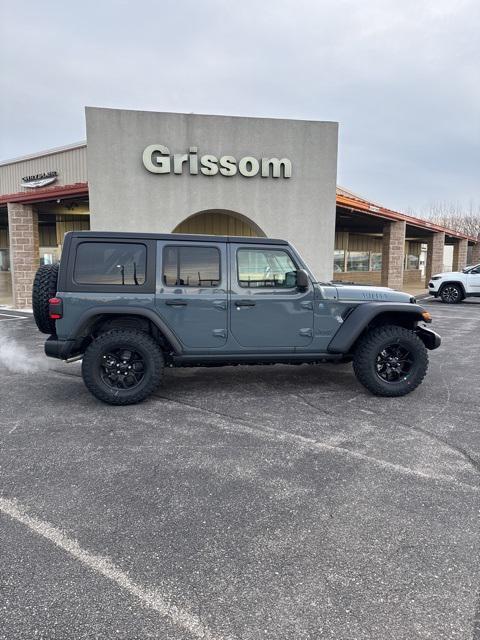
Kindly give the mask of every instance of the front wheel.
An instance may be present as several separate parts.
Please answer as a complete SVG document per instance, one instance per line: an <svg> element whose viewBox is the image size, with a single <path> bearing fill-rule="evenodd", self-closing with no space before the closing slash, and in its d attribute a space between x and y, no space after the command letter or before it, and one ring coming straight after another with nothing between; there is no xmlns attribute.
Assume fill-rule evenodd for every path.
<svg viewBox="0 0 480 640"><path fill-rule="evenodd" d="M428 368L428 356L426 348L418 336L413 331L400 326L386 325L372 330L360 339L354 354L353 366L356 377L369 391L376 395L390 397L403 396L414 390L423 380Z"/></svg>
<svg viewBox="0 0 480 640"><path fill-rule="evenodd" d="M147 334L141 331L133 329L115 329L102 334L89 345L84 355L82 363L82 374L85 385L93 395L104 402L114 405L126 405L140 402L150 395L158 386L162 377L164 365L163 355L158 344Z"/></svg>
<svg viewBox="0 0 480 640"><path fill-rule="evenodd" d="M463 293L459 286L454 284L446 284L442 289L440 293L440 297L443 303L450 304L456 304L461 302L463 298Z"/></svg>

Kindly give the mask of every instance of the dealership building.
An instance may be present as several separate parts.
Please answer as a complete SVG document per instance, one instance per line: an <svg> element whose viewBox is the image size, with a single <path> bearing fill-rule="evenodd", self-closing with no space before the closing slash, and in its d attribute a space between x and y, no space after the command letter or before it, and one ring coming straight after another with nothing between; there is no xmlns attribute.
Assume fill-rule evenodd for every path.
<svg viewBox="0 0 480 640"><path fill-rule="evenodd" d="M294 243L319 280L334 280L383 285L410 291L422 289L432 273L444 270L445 246L451 246L451 269L459 270L469 262L480 263L480 245L476 239L381 206L336 186L338 125L327 122L164 113L86 108L87 141L26 156L0 163L0 303L20 308L30 307L32 281L38 265L59 260L65 232L73 230L97 230L281 237Z"/></svg>

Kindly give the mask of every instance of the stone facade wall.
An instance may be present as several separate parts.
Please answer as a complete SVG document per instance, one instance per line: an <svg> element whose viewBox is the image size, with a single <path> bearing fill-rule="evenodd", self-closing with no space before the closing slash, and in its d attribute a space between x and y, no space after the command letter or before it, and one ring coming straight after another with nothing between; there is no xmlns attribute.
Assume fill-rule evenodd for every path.
<svg viewBox="0 0 480 640"><path fill-rule="evenodd" d="M471 259L471 263L475 265L480 263L480 238L479 241L473 246L472 250Z"/></svg>
<svg viewBox="0 0 480 640"><path fill-rule="evenodd" d="M403 220L396 222L389 222L384 227L383 234L382 257L382 264L381 281L383 286L387 286L396 289L401 289L403 285L404 259L405 251L405 238L406 224Z"/></svg>
<svg viewBox="0 0 480 640"><path fill-rule="evenodd" d="M453 271L460 271L467 265L468 239L460 239L455 242L454 246L453 259Z"/></svg>
<svg viewBox="0 0 480 640"><path fill-rule="evenodd" d="M444 268L444 256L445 236L445 232L439 232L434 234L427 239L427 244L428 248L427 252L426 277L426 283L427 285L432 275L443 272Z"/></svg>
<svg viewBox="0 0 480 640"><path fill-rule="evenodd" d="M414 286L417 288L423 288L424 284L422 276L422 271L418 269L413 269L409 270L404 270L404 276L403 281L404 285Z"/></svg>
<svg viewBox="0 0 480 640"><path fill-rule="evenodd" d="M10 262L12 275L13 303L15 308L30 308L32 303L31 293L33 280L39 265L39 243L38 216L32 206L15 203L8 203L9 240L10 248Z"/></svg>
<svg viewBox="0 0 480 640"><path fill-rule="evenodd" d="M356 284L375 285L380 286L381 282L381 271L351 271L349 272L335 272L332 276L332 280L336 281L349 282L353 282Z"/></svg>
<svg viewBox="0 0 480 640"><path fill-rule="evenodd" d="M381 284L381 271L360 271L354 272L334 272L331 280L345 282L353 282L356 284L380 286ZM422 273L420 270L404 270L403 277L403 287L407 286L413 286L416 288L422 288L423 284Z"/></svg>

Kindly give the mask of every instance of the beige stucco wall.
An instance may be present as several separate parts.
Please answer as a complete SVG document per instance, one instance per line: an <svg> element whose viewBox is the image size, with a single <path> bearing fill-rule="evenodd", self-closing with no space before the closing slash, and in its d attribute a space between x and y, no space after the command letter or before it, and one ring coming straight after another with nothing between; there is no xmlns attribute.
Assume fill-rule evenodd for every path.
<svg viewBox="0 0 480 640"><path fill-rule="evenodd" d="M331 276L335 223L335 203L338 123L325 122L178 114L86 108L90 205L92 230L110 230L172 232L183 220L200 211L226 210L236 212L250 219L269 237L279 237L291 241L298 249L319 278L326 279ZM186 169L182 175L149 173L143 164L142 155L145 148L152 144L166 145L172 153L187 153L191 145L199 148L199 154L232 155L238 160L244 156L288 158L292 161L292 177L288 179L216 175L190 175Z"/></svg>

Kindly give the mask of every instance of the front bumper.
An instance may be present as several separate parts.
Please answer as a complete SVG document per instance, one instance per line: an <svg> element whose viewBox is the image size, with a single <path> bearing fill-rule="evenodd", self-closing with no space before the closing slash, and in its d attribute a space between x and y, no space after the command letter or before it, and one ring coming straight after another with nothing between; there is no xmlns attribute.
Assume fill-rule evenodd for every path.
<svg viewBox="0 0 480 640"><path fill-rule="evenodd" d="M438 348L441 344L441 336L432 330L422 326L417 326L417 333L427 349L434 350Z"/></svg>
<svg viewBox="0 0 480 640"><path fill-rule="evenodd" d="M75 355L77 344L77 340L65 340L59 339L55 336L51 336L46 340L44 349L47 356L58 359L65 360Z"/></svg>
<svg viewBox="0 0 480 640"><path fill-rule="evenodd" d="M434 281L430 281L428 284L428 289L430 294L436 297L438 296L439 286L440 288L440 283Z"/></svg>

